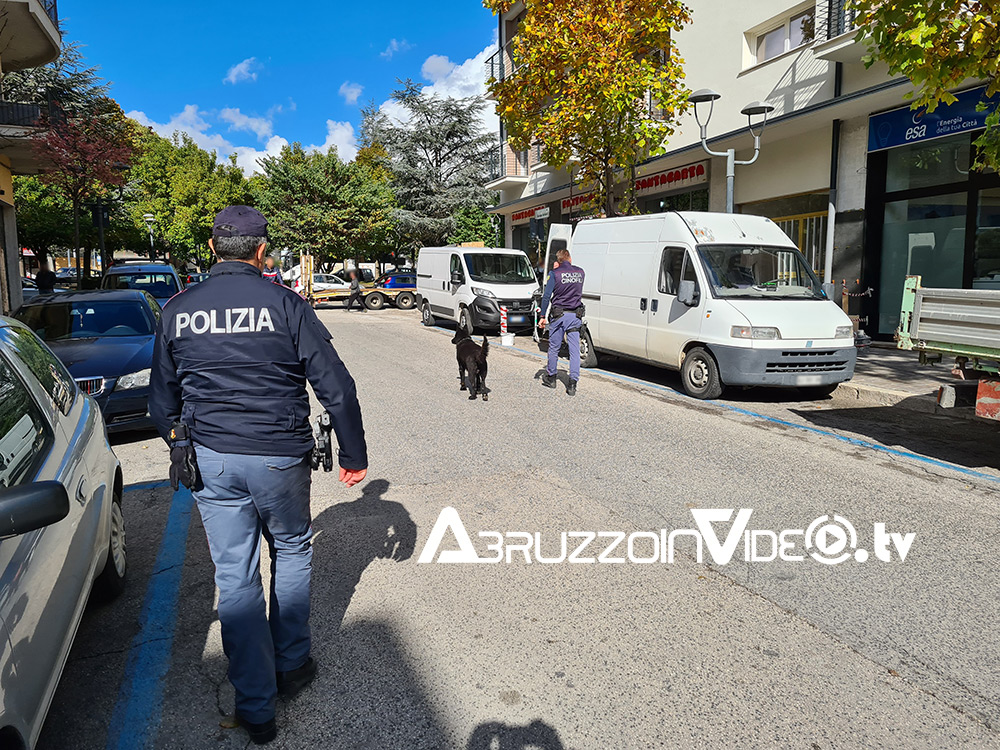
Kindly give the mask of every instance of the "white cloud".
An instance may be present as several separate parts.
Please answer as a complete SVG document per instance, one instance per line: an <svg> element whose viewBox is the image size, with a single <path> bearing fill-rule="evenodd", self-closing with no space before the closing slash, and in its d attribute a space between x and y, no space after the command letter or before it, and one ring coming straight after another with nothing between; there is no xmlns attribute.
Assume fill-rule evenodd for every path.
<svg viewBox="0 0 1000 750"><path fill-rule="evenodd" d="M211 132L213 127L206 119L210 114L202 111L195 104L188 104L181 112L174 115L165 123L155 122L142 111L131 111L126 115L165 138L172 138L175 132L182 132L201 148L216 152L220 159L225 159L235 153L238 166L249 176L260 171L259 160L269 156L277 156L283 147L290 145L286 138L272 133L271 123L263 118L254 118L243 115L238 109L228 109L220 111L218 119L229 124L232 129L253 132L262 140L267 139L263 149L235 145L220 134ZM326 137L323 144L306 146L306 150L327 153L331 147L335 147L341 159L348 161L353 160L358 152L356 131L351 123L328 120Z"/></svg>
<svg viewBox="0 0 1000 750"><path fill-rule="evenodd" d="M359 84L346 81L340 86L339 93L344 99L347 105L356 105L363 91L364 87L360 84Z"/></svg>
<svg viewBox="0 0 1000 750"><path fill-rule="evenodd" d="M460 64L454 64L446 57L437 55L430 57L424 65L424 75L433 82L422 90L429 95L437 95L441 97L467 98L486 95L486 60L498 50L495 42L476 55ZM482 114L482 124L485 132L496 135L499 131L499 119L495 113L495 104L488 100ZM381 110L388 116L397 120L406 120L406 112L397 102L390 100L381 105ZM443 71L444 67L440 61L447 62L451 67L442 77L435 79L427 73Z"/></svg>
<svg viewBox="0 0 1000 750"><path fill-rule="evenodd" d="M423 77L433 83L440 81L447 77L457 66L447 56L441 55L432 55L424 62L421 72Z"/></svg>
<svg viewBox="0 0 1000 750"><path fill-rule="evenodd" d="M226 76L223 80L224 83L235 84L245 81L256 81L258 77L259 64L254 56L246 59L230 68Z"/></svg>
<svg viewBox="0 0 1000 750"><path fill-rule="evenodd" d="M232 130L251 132L258 136L258 140L265 141L273 135L273 124L272 119L273 115L266 118L249 116L243 113L237 108L224 108L219 113L219 118L223 121L229 123ZM276 109L272 109L273 113L280 112L280 106Z"/></svg>
<svg viewBox="0 0 1000 750"><path fill-rule="evenodd" d="M381 57L391 60L396 53L402 53L412 49L412 45L405 40L398 40L394 38L390 40L390 41L385 51L381 52Z"/></svg>

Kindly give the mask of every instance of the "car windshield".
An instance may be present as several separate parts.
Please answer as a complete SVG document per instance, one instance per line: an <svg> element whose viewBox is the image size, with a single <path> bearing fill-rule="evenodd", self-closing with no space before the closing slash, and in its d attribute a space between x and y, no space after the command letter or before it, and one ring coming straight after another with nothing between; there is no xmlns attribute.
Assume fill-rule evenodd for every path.
<svg viewBox="0 0 1000 750"><path fill-rule="evenodd" d="M132 289L145 291L155 298L163 299L171 297L178 293L179 289L173 276L166 273L149 273L138 272L134 273L125 273L109 274L105 279L103 287L109 289Z"/></svg>
<svg viewBox="0 0 1000 750"><path fill-rule="evenodd" d="M521 254L513 254L497 253L493 254L481 253L467 253L464 257L472 281L478 282L519 284L538 283L526 257Z"/></svg>
<svg viewBox="0 0 1000 750"><path fill-rule="evenodd" d="M775 247L742 245L699 246L699 253L708 273L709 280L717 297L726 298L785 299L825 299L820 283L802 255L797 249Z"/></svg>
<svg viewBox="0 0 1000 750"><path fill-rule="evenodd" d="M153 334L154 324L152 315L140 301L77 301L68 303L50 303L25 307L18 312L17 318L30 327L44 341L57 341L71 339L135 336L147 336Z"/></svg>

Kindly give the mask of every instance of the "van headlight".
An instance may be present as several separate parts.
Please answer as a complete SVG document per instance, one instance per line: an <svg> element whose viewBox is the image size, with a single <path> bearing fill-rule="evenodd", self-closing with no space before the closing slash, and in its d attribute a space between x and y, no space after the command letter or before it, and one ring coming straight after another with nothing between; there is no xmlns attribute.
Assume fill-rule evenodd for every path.
<svg viewBox="0 0 1000 750"><path fill-rule="evenodd" d="M844 338L854 338L854 330L853 325L848 325L846 326L840 326L836 328L835 338L839 339Z"/></svg>
<svg viewBox="0 0 1000 750"><path fill-rule="evenodd" d="M774 327L733 326L731 329L731 337L743 339L770 340L777 340L781 339L780 333L778 329Z"/></svg>
<svg viewBox="0 0 1000 750"><path fill-rule="evenodd" d="M151 369L146 369L125 375L118 379L114 389L116 391L131 390L146 387L150 384Z"/></svg>
<svg viewBox="0 0 1000 750"><path fill-rule="evenodd" d="M475 287L471 287L471 290L474 295L483 297L491 299L496 299L496 295L490 291L486 289Z"/></svg>

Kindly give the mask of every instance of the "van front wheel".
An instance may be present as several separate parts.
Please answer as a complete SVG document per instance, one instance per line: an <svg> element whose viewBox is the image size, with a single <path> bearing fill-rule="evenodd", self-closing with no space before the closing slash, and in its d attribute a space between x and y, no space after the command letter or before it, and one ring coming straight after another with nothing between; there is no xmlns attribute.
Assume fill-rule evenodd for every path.
<svg viewBox="0 0 1000 750"><path fill-rule="evenodd" d="M697 399L708 400L717 398L722 394L723 386L717 365L711 354L705 348L697 347L690 350L685 357L681 370L682 385L686 394Z"/></svg>
<svg viewBox="0 0 1000 750"><path fill-rule="evenodd" d="M459 329L463 330L471 336L474 332L474 326L471 314L468 309L463 307L460 311L458 322Z"/></svg>
<svg viewBox="0 0 1000 750"><path fill-rule="evenodd" d="M431 312L429 304L430 303L424 302L421 308L421 321L424 326L433 327L436 322Z"/></svg>

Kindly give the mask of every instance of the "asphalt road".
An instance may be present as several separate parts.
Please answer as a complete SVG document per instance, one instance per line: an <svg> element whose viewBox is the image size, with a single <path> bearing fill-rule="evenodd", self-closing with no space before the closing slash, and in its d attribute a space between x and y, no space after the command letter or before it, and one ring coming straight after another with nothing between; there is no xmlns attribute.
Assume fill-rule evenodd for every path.
<svg viewBox="0 0 1000 750"><path fill-rule="evenodd" d="M418 326L417 315L395 311L361 314L332 309L320 312L359 385L371 452L370 479L349 491L321 473L314 476L313 636L320 673L313 687L279 711L279 748L443 748L528 750L682 747L895 748L1000 747L1000 607L997 548L1000 526L1000 429L916 412L797 402L795 393L745 391L708 405L677 394L675 374L617 361L584 375L576 399L539 385L540 359L527 338L514 350L492 347L489 402L469 402L459 390L450 331ZM187 498L159 485L166 476L167 450L147 434L116 439L125 477L131 584L119 602L88 609L43 733L40 748L244 748L247 735L222 726L233 705L216 619L212 569L200 520ZM633 538L632 558L649 560L671 529L695 529L697 509L749 509L762 558L770 548L768 531L805 530L817 517L838 514L857 529L857 549L874 552L875 523L897 534L915 533L905 559L820 564L806 552L802 536L788 538L802 561L746 561L741 534L731 562L698 561L692 536L676 536L674 562L528 563L515 546L534 537L508 533L509 564L418 564L436 521L445 507L455 507L479 557L492 555L477 531L537 533L541 556L559 558L563 532L650 532ZM596 556L616 538L602 535L578 556ZM604 557L627 558L626 540ZM440 549L460 548L449 531ZM715 526L724 543L729 524ZM583 537L569 536L570 552Z"/></svg>

